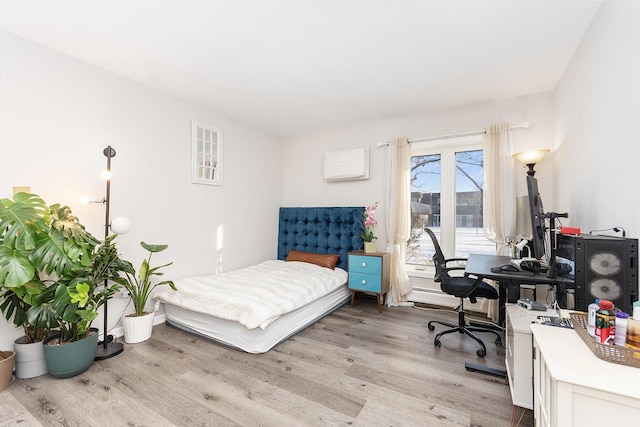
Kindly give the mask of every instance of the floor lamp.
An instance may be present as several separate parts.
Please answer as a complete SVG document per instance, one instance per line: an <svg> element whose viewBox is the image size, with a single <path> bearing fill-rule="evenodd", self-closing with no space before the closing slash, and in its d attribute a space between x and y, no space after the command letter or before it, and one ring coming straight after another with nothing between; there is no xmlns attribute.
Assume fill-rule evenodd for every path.
<svg viewBox="0 0 640 427"><path fill-rule="evenodd" d="M116 156L116 151L111 146L107 146L103 151L107 159L107 168L102 177L106 180L106 196L102 201L105 206L105 226L104 230L105 240L109 235L110 228L114 229L113 231L118 234L128 231L129 221L123 218L115 218L113 225L110 221L110 186L112 174L111 173L111 159ZM116 342L114 337L108 334L108 299L104 304L103 308L104 322L103 320L104 336L103 341L99 342L96 353L95 360L104 360L122 353L124 349L123 343ZM118 223L118 227L114 227L116 219L119 219ZM105 279L104 287L108 286L108 280Z"/></svg>

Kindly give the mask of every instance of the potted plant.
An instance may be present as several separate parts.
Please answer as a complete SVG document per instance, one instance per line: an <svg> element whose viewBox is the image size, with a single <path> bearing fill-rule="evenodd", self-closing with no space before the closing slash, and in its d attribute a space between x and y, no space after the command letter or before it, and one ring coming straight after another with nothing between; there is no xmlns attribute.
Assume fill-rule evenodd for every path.
<svg viewBox="0 0 640 427"><path fill-rule="evenodd" d="M12 380L14 365L15 351L0 351L0 392L6 389L10 384Z"/></svg>
<svg viewBox="0 0 640 427"><path fill-rule="evenodd" d="M29 318L28 311L40 302L46 302L47 295L42 294L53 281L52 276L63 276L84 260L85 246L96 242L72 214L69 208L56 205L49 206L37 195L26 193L17 193L13 199L0 199L0 310L8 321L13 320L14 325L23 328L25 335L16 340L14 346L16 353L16 377L21 378L30 378L41 375L47 372L42 346L42 341L57 324L50 319L36 316Z"/></svg>
<svg viewBox="0 0 640 427"><path fill-rule="evenodd" d="M26 331L36 331L34 338L46 337L51 329L58 328L57 333L44 339L44 356L49 373L58 377L73 376L87 369L94 358L97 345L97 332L90 329L91 322L97 315L97 309L119 289L120 272L127 268L127 262L120 259L113 243L114 235L101 242L92 236L72 213L69 207L56 204L48 207L40 197L27 193L16 193L13 200L5 199L0 200L0 229L2 233L2 244L0 248L0 282L3 292L0 306L8 319L13 314L14 321L22 324ZM85 353L79 367L64 366L60 370L50 363L49 349L66 347L64 343L76 343L88 338L91 344L85 344ZM76 362L75 358L66 357L66 363ZM71 350L72 355L79 354L79 350Z"/></svg>
<svg viewBox="0 0 640 427"><path fill-rule="evenodd" d="M150 253L147 258L143 260L137 274L131 265L125 272L126 279L122 283L123 287L128 291L134 306L134 313L127 315L123 317L123 323L125 342L130 343L135 343L144 341L150 338L152 332L154 311L145 311L145 307L150 296L155 287L163 285L169 285L172 289L177 290L173 281L168 280L152 283L152 276L161 276L164 274L160 270L172 264L172 262L156 267L150 267L151 258L153 253L157 253L167 249L168 245L148 244L140 241L140 245Z"/></svg>
<svg viewBox="0 0 640 427"><path fill-rule="evenodd" d="M113 242L117 235L111 235L92 249L89 265L76 268L73 272L49 287L45 292L52 295L50 302L36 305L29 310L29 319L40 317L55 319L59 331L44 340L44 352L48 370L50 374L59 378L71 377L85 371L92 364L95 357L98 339L98 330L90 327L92 322L97 316L99 308L118 292L123 281L122 272L129 268L129 263L121 259Z"/></svg>
<svg viewBox="0 0 640 427"><path fill-rule="evenodd" d="M374 240L378 238L374 236L373 231L377 224L377 220L375 218L375 212L377 208L379 203L375 201L375 203L371 205L366 207L363 216L363 230L360 234L364 242L364 249L365 253L376 253L376 246Z"/></svg>

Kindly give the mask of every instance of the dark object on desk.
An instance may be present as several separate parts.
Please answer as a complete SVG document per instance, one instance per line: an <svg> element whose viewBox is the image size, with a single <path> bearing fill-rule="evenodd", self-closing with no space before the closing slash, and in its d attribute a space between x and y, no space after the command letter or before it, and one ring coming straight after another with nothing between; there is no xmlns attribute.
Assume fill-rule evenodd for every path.
<svg viewBox="0 0 640 427"><path fill-rule="evenodd" d="M571 319L555 317L547 316L537 316L537 322L543 325L560 327L573 329L573 325Z"/></svg>
<svg viewBox="0 0 640 427"><path fill-rule="evenodd" d="M434 331L434 323L440 324L452 328L437 334L434 340L434 345L439 348L441 344L440 338L444 335L456 332L461 334L465 334L475 340L481 347L476 353L478 357L484 357L487 353L485 343L471 332L486 332L496 334L495 345L502 346L502 340L498 332L489 328L469 326L465 320L464 305L464 299L467 298L473 303L477 302L477 298L499 299L498 293L492 286L485 282L481 278L459 277L453 277L448 274L453 270L464 270L465 268L460 266L448 267L447 264L452 261L461 261L466 259L461 258L445 259L436 237L434 233L426 227L425 230L432 239L435 250L435 254L433 257L436 273L434 280L441 283L441 290L446 293L457 297L461 300L458 309L458 325L439 321L429 321L427 325L430 331Z"/></svg>
<svg viewBox="0 0 640 427"><path fill-rule="evenodd" d="M517 301L517 305L524 308L528 310L541 311L545 311L548 309L544 305L538 302L530 300L531 299L523 298L525 299L520 299Z"/></svg>
<svg viewBox="0 0 640 427"><path fill-rule="evenodd" d="M556 269L557 275L563 277L568 275L572 272L572 268L570 264L562 262L556 264Z"/></svg>
<svg viewBox="0 0 640 427"><path fill-rule="evenodd" d="M534 276L535 273L531 271L520 270L513 265L509 264L504 264L497 267L491 267L491 272L501 274L514 274L528 276Z"/></svg>
<svg viewBox="0 0 640 427"><path fill-rule="evenodd" d="M556 265L561 263L572 264L575 268L566 276L575 282L575 311L587 311L587 306L597 298L611 300L621 311L629 313L633 311L632 302L639 299L638 278L638 240L634 239L611 236L589 235L572 236L559 234L557 238L557 247L556 254L559 261Z"/></svg>
<svg viewBox="0 0 640 427"><path fill-rule="evenodd" d="M493 267L492 266L491 271L495 273L500 273L507 272L505 273L512 272L517 272L522 271L515 266L510 264L504 264L502 265L497 267Z"/></svg>

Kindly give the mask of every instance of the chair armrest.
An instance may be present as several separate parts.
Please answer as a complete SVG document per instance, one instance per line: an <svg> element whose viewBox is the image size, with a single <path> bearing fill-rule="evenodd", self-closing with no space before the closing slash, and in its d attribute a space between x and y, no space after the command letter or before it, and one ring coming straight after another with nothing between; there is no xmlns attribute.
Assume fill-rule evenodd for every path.
<svg viewBox="0 0 640 427"><path fill-rule="evenodd" d="M449 258L451 259L446 259L445 262L447 262L447 263L451 261L466 261L464 262L468 261L468 258Z"/></svg>
<svg viewBox="0 0 640 427"><path fill-rule="evenodd" d="M469 298L469 297L477 288L483 281L484 279L481 277L469 277L469 279L471 279L475 280L473 286L470 287L463 297L464 298ZM470 298L470 302L474 303L476 302L475 298Z"/></svg>
<svg viewBox="0 0 640 427"><path fill-rule="evenodd" d="M444 271L448 273L450 271L458 271L465 270L466 266L454 266L448 267L447 264L451 262L458 261L467 261L467 258L451 258L449 259L445 259L445 264L446 265L442 266Z"/></svg>

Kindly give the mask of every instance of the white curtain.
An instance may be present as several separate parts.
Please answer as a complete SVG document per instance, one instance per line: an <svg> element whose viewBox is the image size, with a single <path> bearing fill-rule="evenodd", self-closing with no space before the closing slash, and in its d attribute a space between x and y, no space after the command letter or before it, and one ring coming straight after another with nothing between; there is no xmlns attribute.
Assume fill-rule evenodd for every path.
<svg viewBox="0 0 640 427"><path fill-rule="evenodd" d="M506 241L507 236L515 236L516 222L516 183L514 161L512 154L512 138L509 124L492 124L487 129L484 141L484 165L485 177L483 201L483 215L484 233L487 238L496 244L496 254L501 255L509 255L509 246ZM498 317L498 302L494 300L483 300L483 308L487 309L488 317L495 321Z"/></svg>
<svg viewBox="0 0 640 427"><path fill-rule="evenodd" d="M387 244L386 251L391 254L391 289L386 295L386 306L393 306L407 300L406 296L411 290L410 281L405 269L406 249L406 244L410 234L410 174L411 154L409 142L406 138L399 138L390 141L387 148L386 167L385 199Z"/></svg>

